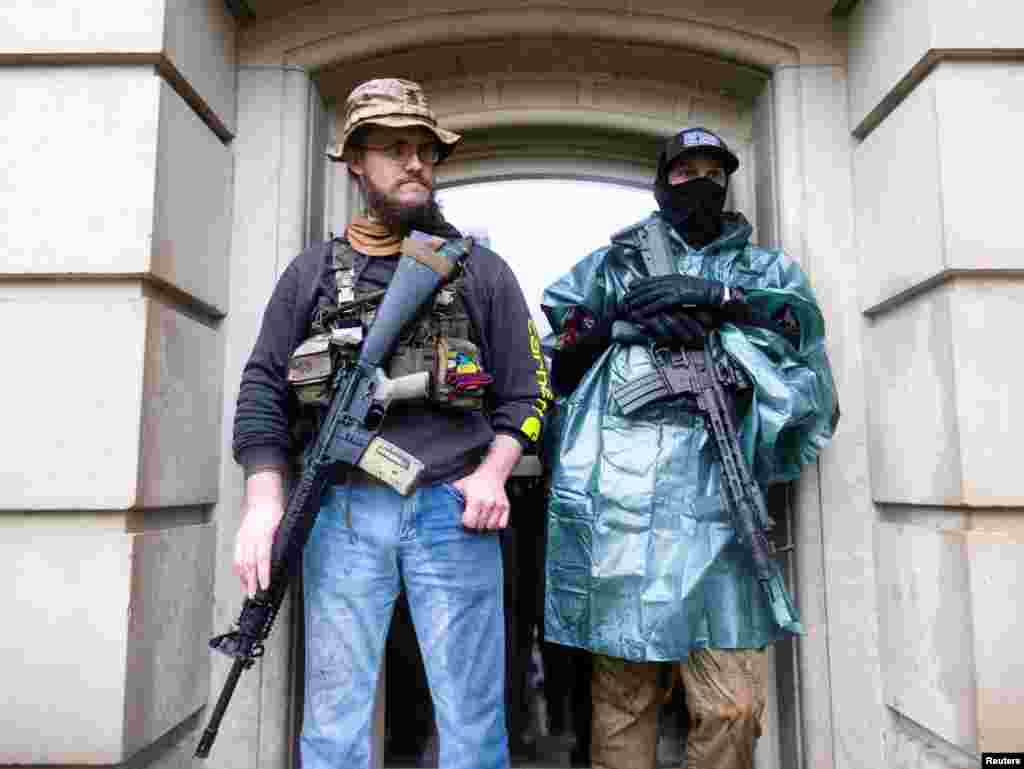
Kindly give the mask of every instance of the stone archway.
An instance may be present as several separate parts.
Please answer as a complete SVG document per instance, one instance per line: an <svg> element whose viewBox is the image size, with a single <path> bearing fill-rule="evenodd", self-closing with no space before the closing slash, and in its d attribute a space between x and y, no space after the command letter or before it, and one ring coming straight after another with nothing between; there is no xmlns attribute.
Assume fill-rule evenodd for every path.
<svg viewBox="0 0 1024 769"><path fill-rule="evenodd" d="M545 7L463 12L436 8L359 10L322 1L244 30L240 40L240 121L248 112L253 130L267 132L266 148L280 154L278 225L271 261L280 272L289 253L282 243L316 238L342 227L357 202L345 171L323 162L322 149L337 131L335 107L355 83L374 76L403 76L423 82L443 123L465 134L465 142L440 179L442 184L537 175L603 179L644 186L650 178L658 141L685 124L702 124L721 133L740 155L744 171L733 188L734 205L754 221L760 243L783 247L813 274L836 239L847 238L828 204L805 214L805 154L820 135L833 144L845 131L845 115L835 112L809 126L804 123L808 88L830 105L845 98L845 80L835 77L833 31L824 23L780 28L777 20L732 10L701 21L683 17L684 9L649 14ZM796 552L803 617L816 631L780 664L800 685L774 699L787 726L761 762L766 766L832 765L832 704L824 600L821 497L812 493L797 495L796 538L808 546ZM280 716L294 696L279 664L254 699L263 735L275 733L277 743L286 742L289 724ZM843 156L835 169L819 168L819 183L833 185L844 195ZM279 654L287 658L287 639L278 639ZM251 162L264 159L254 147ZM268 101L277 105L278 113L265 109ZM268 118L281 120L276 133ZM837 211L850 201L840 195Z"/></svg>
<svg viewBox="0 0 1024 769"><path fill-rule="evenodd" d="M384 73L421 81L442 124L465 136L457 152L439 173L439 187L505 179L560 178L595 180L649 187L662 140L686 125L704 125L721 134L741 158L741 168L730 188L730 207L744 212L755 227L755 234L765 245L779 245L771 123L774 107L771 74L756 67L736 64L695 51L626 43L575 39L534 38L517 40L456 43L328 66L314 75L318 88L329 102L337 106L357 83ZM780 645L773 660L772 695L766 721L766 737L759 745L759 765L766 768L796 765L799 737L795 645ZM354 191L341 167L336 169L335 184L346 188L334 209L334 223L351 210Z"/></svg>
<svg viewBox="0 0 1024 769"><path fill-rule="evenodd" d="M523 177L539 173L581 178L608 178L634 184L649 184L659 141L685 125L705 125L720 133L741 157L741 171L733 183L734 206L746 211L757 229L761 211L757 200L758 174L771 163L771 149L765 140L757 147L754 127L759 101L767 97L770 72L690 50L625 41L545 37L456 42L429 48L377 56L363 61L333 62L315 75L323 96L337 103L359 82L384 73L416 79L424 85L442 122L465 135L465 141L441 175L442 185L454 179ZM770 185L761 185L761 193L770 192Z"/></svg>

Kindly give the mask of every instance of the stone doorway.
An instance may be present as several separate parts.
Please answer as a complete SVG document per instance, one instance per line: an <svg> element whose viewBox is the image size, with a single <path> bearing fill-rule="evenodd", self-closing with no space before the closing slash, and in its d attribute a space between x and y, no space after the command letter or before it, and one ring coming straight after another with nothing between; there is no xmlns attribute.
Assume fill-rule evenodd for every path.
<svg viewBox="0 0 1024 769"><path fill-rule="evenodd" d="M317 47L313 58L300 60L305 72L289 65L281 76L285 87L274 92L256 62L246 76L261 100L271 94L307 116L303 124L286 122L289 153L282 179L304 204L287 208L287 235L309 241L341 229L360 203L343 168L323 164L321 150L337 131L338 106L354 82L381 72L422 81L443 123L466 137L438 181L442 188L454 188L469 182L553 177L607 181L640 187L649 183L659 141L685 124L702 124L723 135L741 156L741 171L732 188L732 205L745 213L755 226L755 239L763 245L783 246L799 260L804 252L801 78L788 65L793 52L783 47L752 50L737 58L717 58L703 46L687 51L685 39L631 44L607 40L591 45L578 41L529 40L509 37L489 44L467 42L416 51L388 52L354 61L350 49ZM774 697L767 731L777 737L762 740L761 767L803 766L802 756L827 753L831 737L826 638L818 633L795 648L777 649L780 688L792 693L787 697ZM806 589L800 607L812 625L824 622L820 499L801 493L794 522L801 542L810 544L798 552L800 584ZM564 69L555 72L542 56L546 47L555 52ZM297 700L293 676L282 698ZM278 713L277 707L263 707L262 713ZM302 58L305 48L288 55Z"/></svg>

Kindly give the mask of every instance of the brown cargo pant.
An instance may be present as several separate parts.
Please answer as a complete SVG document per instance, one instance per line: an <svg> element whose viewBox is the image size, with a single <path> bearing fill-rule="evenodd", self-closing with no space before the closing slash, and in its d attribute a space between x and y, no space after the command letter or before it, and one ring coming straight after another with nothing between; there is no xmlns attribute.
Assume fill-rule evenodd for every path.
<svg viewBox="0 0 1024 769"><path fill-rule="evenodd" d="M765 706L767 656L764 649L696 649L686 660L675 663L633 662L598 654L594 655L592 759L593 769L653 769L655 765L659 707L672 689L659 673L662 666L672 664L672 678L678 674L685 689L690 725L686 749L687 769L754 769L754 745L761 732L761 721Z"/></svg>

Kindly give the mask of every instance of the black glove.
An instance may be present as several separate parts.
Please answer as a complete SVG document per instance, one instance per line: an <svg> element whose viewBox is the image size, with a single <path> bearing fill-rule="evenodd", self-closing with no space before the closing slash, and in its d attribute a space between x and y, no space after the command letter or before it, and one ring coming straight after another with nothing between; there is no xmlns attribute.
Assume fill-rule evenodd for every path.
<svg viewBox="0 0 1024 769"><path fill-rule="evenodd" d="M671 275L643 278L635 281L623 298L622 303L623 314L634 322L640 323L642 318L663 312L681 308L719 308L723 303L725 288L723 283L687 275Z"/></svg>
<svg viewBox="0 0 1024 769"><path fill-rule="evenodd" d="M661 312L643 317L637 322L651 338L660 344L680 345L688 349L703 349L705 342L705 338L710 328L709 324L702 321L697 315L683 311L678 310L670 312ZM698 313L706 317L707 322L712 320L704 313Z"/></svg>

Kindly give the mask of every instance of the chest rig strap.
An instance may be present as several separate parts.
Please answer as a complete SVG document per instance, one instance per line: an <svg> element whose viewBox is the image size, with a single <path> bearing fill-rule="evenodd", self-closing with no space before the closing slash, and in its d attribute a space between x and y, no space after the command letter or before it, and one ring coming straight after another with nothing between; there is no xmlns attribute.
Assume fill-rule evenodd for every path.
<svg viewBox="0 0 1024 769"><path fill-rule="evenodd" d="M332 260L335 277L338 307L347 302L352 302L355 298L355 277L354 273L355 251L347 242L335 240L332 244Z"/></svg>

